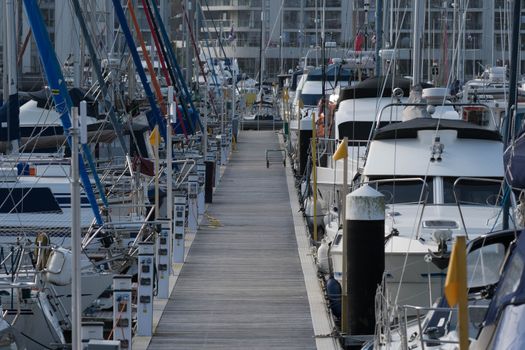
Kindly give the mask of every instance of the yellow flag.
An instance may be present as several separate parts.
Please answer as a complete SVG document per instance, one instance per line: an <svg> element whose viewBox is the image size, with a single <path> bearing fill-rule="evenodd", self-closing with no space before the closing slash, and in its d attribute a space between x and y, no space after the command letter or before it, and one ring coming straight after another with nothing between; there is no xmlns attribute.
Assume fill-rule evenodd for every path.
<svg viewBox="0 0 525 350"><path fill-rule="evenodd" d="M444 292L449 305L453 308L458 302L460 297L460 293L466 293L466 253L466 245L464 236L458 236L456 242L453 247L449 262L448 270L444 288Z"/></svg>
<svg viewBox="0 0 525 350"><path fill-rule="evenodd" d="M158 147L160 143L160 134L156 125L149 137L149 141L152 146Z"/></svg>
<svg viewBox="0 0 525 350"><path fill-rule="evenodd" d="M333 155L333 159L337 161L338 160L345 158L348 156L347 145L346 146L345 142L341 142L338 147L336 151Z"/></svg>

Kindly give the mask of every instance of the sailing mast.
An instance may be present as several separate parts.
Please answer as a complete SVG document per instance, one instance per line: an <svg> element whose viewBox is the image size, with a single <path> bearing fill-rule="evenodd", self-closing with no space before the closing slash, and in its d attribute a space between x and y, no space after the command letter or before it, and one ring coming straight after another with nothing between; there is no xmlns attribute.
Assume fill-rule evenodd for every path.
<svg viewBox="0 0 525 350"><path fill-rule="evenodd" d="M104 97L104 102L107 108L110 121L116 133L121 148L125 154L129 154L127 145L124 139L120 122L118 120L113 105L107 101L112 99L106 82L104 79L100 62L97 58L95 49L90 37L88 29L81 11L79 0L72 0L71 2L84 38L85 46L86 44L91 60L93 73L96 77L103 95ZM108 36L112 38L112 34ZM112 33L112 30L108 31Z"/></svg>
<svg viewBox="0 0 525 350"><path fill-rule="evenodd" d="M19 150L19 106L17 84L17 75L15 35L15 15L14 0L7 0L5 3L5 14L7 29L6 33L7 45L7 63L4 67L4 71L7 67L8 92L7 119L7 138L6 142L8 143L7 149L9 153L18 154Z"/></svg>
<svg viewBox="0 0 525 350"><path fill-rule="evenodd" d="M520 15L521 0L514 0L513 7L514 13L512 26L511 51L509 91L509 95L505 120L503 130L503 138L505 149L509 144L511 131L514 126L512 120L512 113L514 112L517 98L517 85L518 63L519 58L518 53L518 49L520 25L521 16ZM503 229L509 229L510 196L506 195L503 204ZM509 185L505 181L505 194L507 194L511 189Z"/></svg>
<svg viewBox="0 0 525 350"><path fill-rule="evenodd" d="M412 64L413 68L412 74L413 78L413 85L419 84L421 80L420 71L421 73L421 30L420 19L423 18L424 14L423 8L420 1L414 1L414 13L413 18L414 30L413 53L413 60Z"/></svg>
<svg viewBox="0 0 525 350"><path fill-rule="evenodd" d="M261 99L262 101L262 88L264 69L263 55L264 45L264 10L261 6L261 28L260 43L259 62L260 66L259 79L259 84Z"/></svg>
<svg viewBox="0 0 525 350"><path fill-rule="evenodd" d="M381 75L381 62L379 54L382 45L383 25L383 0L376 0L376 31L375 36L376 40L375 47L375 58L376 56L375 65L376 63L375 72L376 77Z"/></svg>

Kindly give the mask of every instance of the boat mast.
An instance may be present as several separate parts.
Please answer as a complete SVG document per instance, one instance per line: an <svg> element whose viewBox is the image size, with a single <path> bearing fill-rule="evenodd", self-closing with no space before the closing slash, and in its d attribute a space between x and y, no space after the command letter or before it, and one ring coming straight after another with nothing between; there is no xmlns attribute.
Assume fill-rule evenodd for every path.
<svg viewBox="0 0 525 350"><path fill-rule="evenodd" d="M413 63L412 61L413 69L412 73L413 77L413 85L419 84L421 80L420 76L421 68L421 31L420 20L424 15L423 8L420 1L414 1L414 13L413 17L414 31L413 54Z"/></svg>
<svg viewBox="0 0 525 350"><path fill-rule="evenodd" d="M509 144L511 132L514 126L512 120L513 113L515 109L517 89L518 59L519 59L518 52L518 46L520 26L520 14L521 0L514 0L513 15L511 46L510 76L509 87L509 93L506 116L503 128L503 138L505 147L506 149ZM504 196L503 209L503 229L508 229L509 227L510 195ZM505 194L510 193L511 187L505 182Z"/></svg>
<svg viewBox="0 0 525 350"><path fill-rule="evenodd" d="M7 67L8 90L9 100L3 103L8 103L7 132L7 138L6 142L9 144L7 148L8 152L12 154L18 154L19 150L19 135L11 135L19 132L19 125L12 125L14 122L19 124L18 96L17 83L17 70L16 57L17 57L15 41L15 15L14 0L7 0L5 4L5 14L7 30L6 29L7 49L7 63L4 67L4 72ZM16 118L12 118L11 115L16 113Z"/></svg>
<svg viewBox="0 0 525 350"><path fill-rule="evenodd" d="M26 13L40 56L46 77L50 88L53 93L52 95L57 113L59 114L65 136L66 135L68 144L71 145L72 140L69 130L71 127L70 110L72 102L67 89L64 78L60 69L60 65L54 51L44 22L38 6L35 1L27 0L23 0ZM95 217L97 224L101 226L105 223L100 213L98 204L94 195L90 179L85 167L82 155L79 155L79 171L81 180ZM87 156L90 151L88 147L84 149ZM98 185L96 172L92 173ZM101 191L100 196L105 194Z"/></svg>
<svg viewBox="0 0 525 350"><path fill-rule="evenodd" d="M104 101L106 105L110 121L116 133L121 148L125 154L129 154L128 148L123 135L121 124L118 120L113 105L107 100L113 101L112 97L102 73L102 68L99 61L87 27L87 25L82 14L79 0L72 0L73 9L83 35L85 44L87 47L91 60L93 73L96 77L103 95L104 97ZM114 14L112 10L110 17L113 21L114 17ZM109 38L114 36L108 34ZM110 53L109 58L111 59L112 55ZM108 30L112 32L114 30ZM111 10L112 6L110 6Z"/></svg>
<svg viewBox="0 0 525 350"><path fill-rule="evenodd" d="M326 82L326 52L325 29L325 14L326 0L323 0L322 18L321 37L321 54L322 76L322 81L321 104L321 110L323 114L323 121L324 125L323 126L325 131L327 130L327 126L326 107L325 109L326 101L326 86L325 88ZM315 129L315 119L313 123ZM313 164L313 168L317 165Z"/></svg>
<svg viewBox="0 0 525 350"><path fill-rule="evenodd" d="M264 10L261 6L261 28L260 43L259 62L260 66L259 79L259 84L261 96L262 99L262 86L264 70L263 54L264 46Z"/></svg>
<svg viewBox="0 0 525 350"><path fill-rule="evenodd" d="M285 4L281 4L280 11L280 30L279 41L280 39L279 48L280 68L280 74L284 74L283 50L283 5Z"/></svg>
<svg viewBox="0 0 525 350"><path fill-rule="evenodd" d="M189 0L185 0L185 11L184 20L186 23L186 40L185 44L186 52L185 51L186 59L186 82L191 85L193 72L192 65L191 39L189 33L189 29L193 20L192 2Z"/></svg>
<svg viewBox="0 0 525 350"><path fill-rule="evenodd" d="M379 52L381 48L382 44L383 26L383 0L376 0L376 31L375 36L376 40L375 47L375 75L380 77L381 73L381 61L379 57Z"/></svg>

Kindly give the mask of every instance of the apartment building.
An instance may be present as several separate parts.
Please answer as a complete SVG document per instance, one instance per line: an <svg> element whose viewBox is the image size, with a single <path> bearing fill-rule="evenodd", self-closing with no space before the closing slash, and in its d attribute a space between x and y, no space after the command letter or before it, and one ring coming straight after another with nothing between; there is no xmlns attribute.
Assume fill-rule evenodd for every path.
<svg viewBox="0 0 525 350"><path fill-rule="evenodd" d="M321 45L320 32L324 21L325 41L335 43L339 48L352 49L355 37L361 32L364 36L364 48L374 50L375 44L376 0L200 0L204 16L201 30L216 38L219 34L210 25L212 21L222 29L223 40L230 35L223 35L233 27L235 34L235 41L222 40L227 55L237 58L241 69L253 76L259 71L259 53L262 26L265 40L263 57L266 64L266 75L271 76L295 67L308 52ZM421 0L425 20L422 30L423 63L422 74L424 79L432 80L432 67L437 66L441 78L454 69L454 75L463 80L468 79L483 70L483 66L508 63L510 38L511 2L504 0ZM414 0L383 1L383 27L382 48L398 48L396 66L399 74L411 74L411 49L413 45ZM521 44L522 58L525 48L525 32L522 24ZM525 59L520 66L525 72ZM264 19L261 24L261 11ZM521 18L525 18L522 9Z"/></svg>
<svg viewBox="0 0 525 350"><path fill-rule="evenodd" d="M321 43L321 32L324 27L327 56L331 56L336 49L353 49L356 36L360 32L364 37L363 49L375 49L376 0L159 0L160 11L178 48L179 57L183 67L188 65L189 56L184 53L183 43L189 37L182 8L189 9L194 33L201 45L201 52L213 56L221 56L223 51L217 48L220 41L227 56L237 59L242 71L253 77L257 75L263 62L265 77L274 77L298 66L305 56L318 54ZM509 60L511 2L504 0L423 0L422 57L422 75L424 79L432 80L433 67L438 67L440 78L445 77L451 71L463 81L482 71L484 65L506 64ZM414 0L383 0L383 33L381 40L383 49L399 48L396 54L396 68L399 74L411 75L411 48L413 44ZM77 53L82 41L69 0L40 0L39 5L61 64L66 64L77 58L81 60L88 58ZM124 46L123 38L116 31L112 2L108 0L84 0L80 2L89 16L91 28L98 33L95 37L97 46L105 56L110 49L119 52ZM41 76L40 62L34 41L30 38L19 68L21 75ZM23 43L29 29L21 1L17 1L18 35L19 47ZM140 0L134 0L136 11L147 45L151 44L151 36ZM525 57L525 29L522 24L520 40L520 57ZM0 47L4 39L4 20L0 26ZM525 72L525 59L521 59L520 68ZM0 18L4 18L4 4L0 8ZM0 55L0 67L5 62ZM521 18L525 17L522 9Z"/></svg>

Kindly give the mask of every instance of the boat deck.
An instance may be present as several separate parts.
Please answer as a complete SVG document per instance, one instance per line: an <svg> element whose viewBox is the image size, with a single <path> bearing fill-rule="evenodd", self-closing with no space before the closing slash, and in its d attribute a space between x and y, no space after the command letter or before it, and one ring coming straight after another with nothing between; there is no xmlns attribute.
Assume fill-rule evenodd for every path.
<svg viewBox="0 0 525 350"><path fill-rule="evenodd" d="M238 150L234 152L210 204L207 209L208 219L203 221L197 233L180 274L149 345L149 349L312 349L317 349L311 312L311 302L308 298L303 272L297 244L285 168L279 163L266 168L265 149L276 149L280 147L277 136L273 131L257 132L241 132L237 146Z"/></svg>

